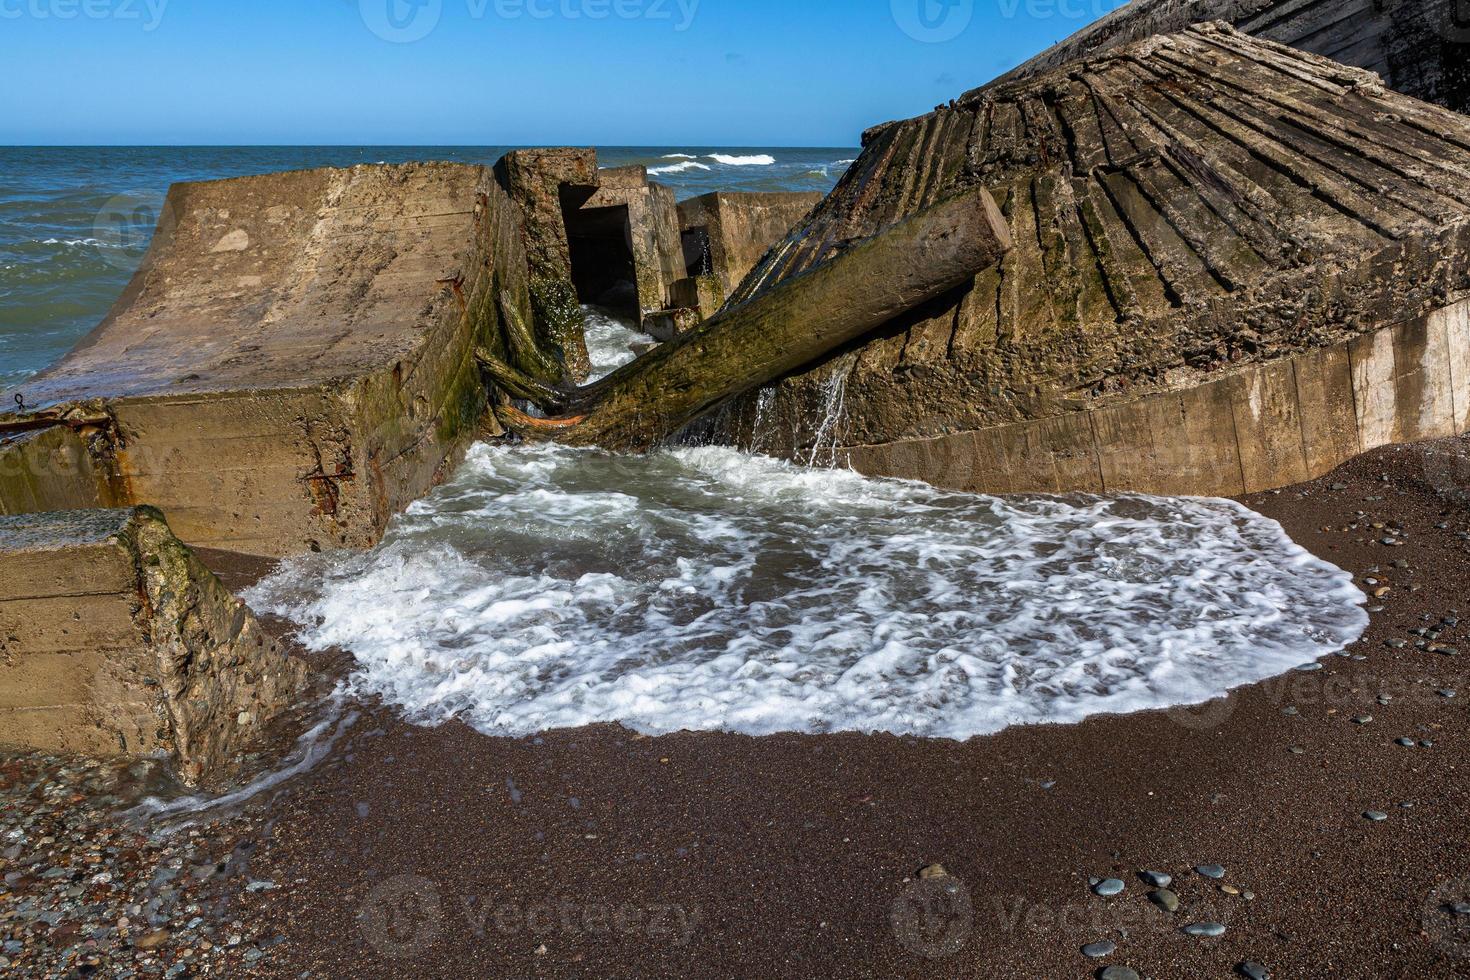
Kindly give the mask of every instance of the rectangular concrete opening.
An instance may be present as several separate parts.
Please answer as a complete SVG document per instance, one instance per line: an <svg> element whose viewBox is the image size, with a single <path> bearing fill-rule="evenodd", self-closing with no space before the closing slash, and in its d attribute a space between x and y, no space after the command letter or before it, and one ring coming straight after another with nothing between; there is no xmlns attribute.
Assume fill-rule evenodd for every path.
<svg viewBox="0 0 1470 980"><path fill-rule="evenodd" d="M627 205L593 208L581 206L595 189L563 186L560 191L570 254L572 278L580 303L597 305L618 313L637 316L640 310L629 211Z"/></svg>

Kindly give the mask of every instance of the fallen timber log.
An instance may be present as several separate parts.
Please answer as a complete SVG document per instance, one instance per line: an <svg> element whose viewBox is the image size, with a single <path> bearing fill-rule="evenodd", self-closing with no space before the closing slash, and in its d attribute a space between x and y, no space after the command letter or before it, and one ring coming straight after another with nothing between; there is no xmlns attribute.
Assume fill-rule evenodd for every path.
<svg viewBox="0 0 1470 980"><path fill-rule="evenodd" d="M920 118L876 127L837 189L747 277L730 302L741 304L824 261L843 240L868 234L965 187L992 189L1010 225L1015 247L956 293L901 318L845 355L738 399L711 421L706 437L780 455L830 458L872 474L925 480L949 488L995 492L1114 491L1230 495L1290 485L1324 473L1368 448L1447 436L1470 429L1470 118L1386 90L1377 76L1210 23L1109 51L1043 75L981 90ZM822 425L828 404L844 404L842 417Z"/></svg>
<svg viewBox="0 0 1470 980"><path fill-rule="evenodd" d="M828 260L739 306L729 308L697 328L631 363L596 384L564 394L548 389L483 351L478 358L494 382L519 397L559 413L559 417L538 420L508 405L497 410L502 424L524 437L619 450L647 450L734 397L805 367L994 266L1011 246L1005 220L985 188L971 188L938 202L860 242L848 243Z"/></svg>

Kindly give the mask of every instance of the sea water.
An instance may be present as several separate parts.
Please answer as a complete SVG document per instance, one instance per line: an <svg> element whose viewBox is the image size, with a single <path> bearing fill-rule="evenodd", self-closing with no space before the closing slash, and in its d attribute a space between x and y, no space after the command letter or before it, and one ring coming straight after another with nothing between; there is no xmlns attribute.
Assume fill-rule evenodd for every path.
<svg viewBox="0 0 1470 980"><path fill-rule="evenodd" d="M1295 545L1277 524L1232 501L1134 496L997 497L945 492L910 482L869 479L841 469L810 468L717 447L671 449L640 457L557 447L479 445L453 480L395 522L384 545L369 553L315 555L290 562L247 596L255 606L297 621L307 647L350 649L359 663L352 684L427 725L458 717L488 734L517 735L610 721L651 734L690 729L748 733L859 731L964 739L1017 724L1074 722L1092 715L1196 703L1339 651L1367 628L1362 596L1347 574Z"/></svg>

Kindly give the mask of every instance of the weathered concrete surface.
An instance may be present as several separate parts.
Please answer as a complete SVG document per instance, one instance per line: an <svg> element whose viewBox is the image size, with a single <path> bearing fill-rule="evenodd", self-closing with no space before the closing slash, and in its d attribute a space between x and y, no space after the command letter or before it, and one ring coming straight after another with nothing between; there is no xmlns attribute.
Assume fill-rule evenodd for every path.
<svg viewBox="0 0 1470 980"><path fill-rule="evenodd" d="M1175 33L1192 24L1222 20L1251 35L1278 42L1378 73L1394 91L1470 113L1470 6L1462 0L1135 0L997 80L997 85L1036 76L1082 58L1160 34Z"/></svg>
<svg viewBox="0 0 1470 980"><path fill-rule="evenodd" d="M1235 493L1294 482L1299 466L1314 474L1390 433L1396 438L1444 434L1444 427L1417 421L1427 395L1399 391L1376 416L1346 419L1339 364L1362 363L1359 397L1383 400L1404 374L1348 345L1385 345L1470 295L1470 119L1384 90L1374 76L1212 24L1089 59L1047 76L978 92L924 117L871 130L862 156L827 200L750 275L730 302L733 307L813 267L857 239L965 186L986 185L1002 203L1016 245L997 269L883 329L873 340L818 369L742 400L721 419L714 434L773 452L807 454L823 432L868 471L978 489L1124 487L1162 492ZM1295 405L1304 444L1294 451L1269 416L1294 410L1283 386L1293 372L1306 379ZM1214 447L1244 446L1255 434L1268 441L1244 463L1212 458ZM1413 371L1428 386L1450 386L1463 401L1463 375ZM1030 484L1026 460L1046 460Z"/></svg>
<svg viewBox="0 0 1470 980"><path fill-rule="evenodd" d="M588 148L540 148L512 151L496 164L496 174L504 189L523 212L522 240L529 267L529 282L536 331L564 361L567 381L578 382L586 378L590 368L584 333L584 318L573 280L570 249L564 211L577 208L598 188L600 180L596 150Z"/></svg>
<svg viewBox="0 0 1470 980"><path fill-rule="evenodd" d="M691 277L713 277L719 288L717 307L729 296L772 246L781 241L824 197L819 193L745 193L715 192L681 202L678 208L687 270Z"/></svg>
<svg viewBox="0 0 1470 980"><path fill-rule="evenodd" d="M84 404L103 420L76 430L63 425L0 438L0 514L151 503L163 509L176 533L189 544L264 556L376 544L390 517L442 479L475 434L487 400L472 353L478 345L503 351L506 310L529 320L529 292L517 210L484 167L427 164L318 170L173 187L153 245L130 286L104 322L65 359L21 387L29 406Z"/></svg>
<svg viewBox="0 0 1470 980"><path fill-rule="evenodd" d="M685 277L679 213L675 195L671 188L649 181L646 166L602 169L598 191L582 205L587 209L610 208L627 208L627 231L634 267L637 310L642 313L664 310L670 305L672 284Z"/></svg>
<svg viewBox="0 0 1470 980"><path fill-rule="evenodd" d="M50 513L0 518L0 744L102 756L171 754L188 783L228 773L235 755L251 747L272 718L290 705L306 683L306 664L285 654L243 605L175 538L157 510L139 509Z"/></svg>

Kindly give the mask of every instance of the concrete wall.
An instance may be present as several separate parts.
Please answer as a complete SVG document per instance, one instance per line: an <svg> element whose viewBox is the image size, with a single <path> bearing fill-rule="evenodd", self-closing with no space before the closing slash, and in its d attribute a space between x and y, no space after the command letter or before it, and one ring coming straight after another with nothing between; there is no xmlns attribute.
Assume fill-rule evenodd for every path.
<svg viewBox="0 0 1470 980"><path fill-rule="evenodd" d="M679 206L679 221L685 238L686 266L701 265L692 274L715 276L722 287L724 296L729 296L772 246L781 241L824 197L819 193L743 193L715 192L682 202Z"/></svg>
<svg viewBox="0 0 1470 980"><path fill-rule="evenodd" d="M110 318L65 360L23 387L29 404L95 401L112 422L78 434L60 427L0 442L0 513L150 504L163 508L180 537L189 544L270 557L377 543L391 517L445 477L476 433L487 399L473 356L475 346L500 347L498 297L504 293L528 315L529 293L518 212L484 167L420 165L289 174L175 187L149 257Z"/></svg>
<svg viewBox="0 0 1470 980"><path fill-rule="evenodd" d="M0 744L55 752L135 756L173 754L186 781L195 782L227 771L235 754L255 743L265 725L300 693L306 678L305 664L286 656L243 606L173 537L158 512L146 509L52 513L0 518Z"/></svg>
<svg viewBox="0 0 1470 980"><path fill-rule="evenodd" d="M845 461L865 474L925 480L940 487L979 492L1123 492L1232 496L1276 488L1322 476L1359 453L1385 445L1446 437L1470 432L1470 299L1413 320L1298 357L1251 366L1207 384L1073 414L936 437L843 449Z"/></svg>
<svg viewBox="0 0 1470 980"><path fill-rule="evenodd" d="M629 245L633 255L639 309L645 313L666 309L670 305L672 284L685 277L676 198L672 189L648 180L646 167L641 166L601 169L598 190L583 206L589 208L627 207L629 223Z"/></svg>

